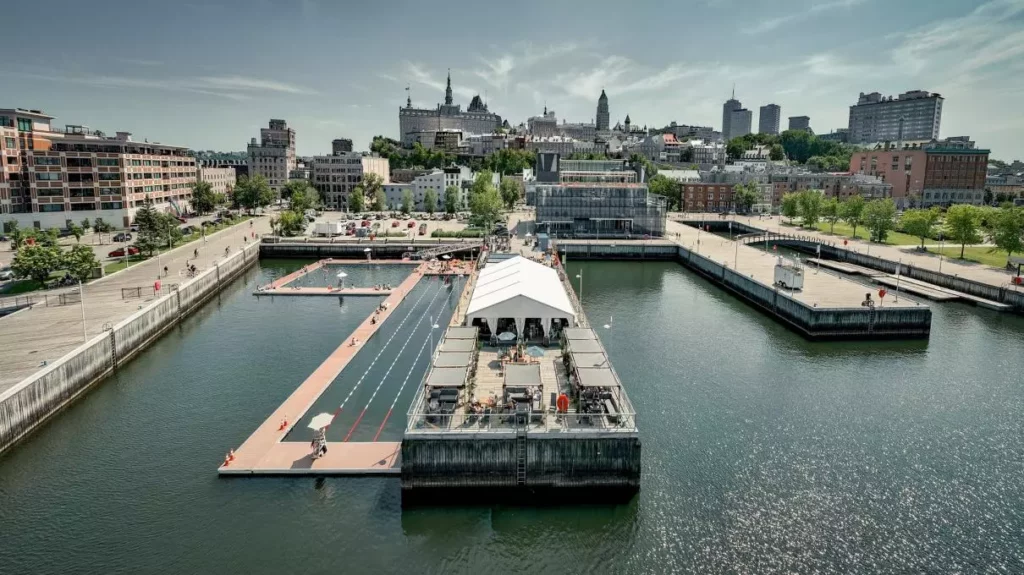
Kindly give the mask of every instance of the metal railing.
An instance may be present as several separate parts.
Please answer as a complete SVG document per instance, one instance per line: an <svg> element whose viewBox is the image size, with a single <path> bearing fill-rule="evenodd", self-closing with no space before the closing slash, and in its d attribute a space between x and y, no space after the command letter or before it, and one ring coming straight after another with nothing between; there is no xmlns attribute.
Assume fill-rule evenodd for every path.
<svg viewBox="0 0 1024 575"><path fill-rule="evenodd" d="M175 283L171 284L166 284L162 285L160 290L156 290L155 286L141 286L130 288L121 288L121 294L122 300L133 299L152 296L169 293L177 288L179 284Z"/></svg>
<svg viewBox="0 0 1024 575"><path fill-rule="evenodd" d="M513 410L495 410L487 408L480 412L473 412L465 405L457 405L455 413L433 413L421 408L426 405L422 387L408 415L406 433L458 433L475 434L484 433L511 434L523 429L530 433L629 433L637 431L636 414L632 409L618 410L614 413L585 413L574 411L561 413L548 409L541 411L517 412ZM623 406L629 405L628 401L618 405Z"/></svg>

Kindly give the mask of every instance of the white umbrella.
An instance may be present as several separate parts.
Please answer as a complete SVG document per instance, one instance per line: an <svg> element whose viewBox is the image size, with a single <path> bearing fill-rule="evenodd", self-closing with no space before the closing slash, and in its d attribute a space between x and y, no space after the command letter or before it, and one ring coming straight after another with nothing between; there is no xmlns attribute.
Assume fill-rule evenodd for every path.
<svg viewBox="0 0 1024 575"><path fill-rule="evenodd" d="M447 254L446 254L442 256L442 259L447 260L451 259L451 256Z"/></svg>
<svg viewBox="0 0 1024 575"><path fill-rule="evenodd" d="M525 234L525 237L528 238L532 237L532 234L528 232L528 233Z"/></svg>
<svg viewBox="0 0 1024 575"><path fill-rule="evenodd" d="M504 332L497 335L497 340L504 342L508 342L512 341L516 339L516 334L512 332Z"/></svg>
<svg viewBox="0 0 1024 575"><path fill-rule="evenodd" d="M363 252L369 252L372 250L369 248L364 248Z"/></svg>
<svg viewBox="0 0 1024 575"><path fill-rule="evenodd" d="M343 272L339 272L336 277L339 279L344 279L342 278L348 277L348 274L342 271Z"/></svg>
<svg viewBox="0 0 1024 575"><path fill-rule="evenodd" d="M322 413L313 417L308 424L309 429L318 430L330 425L334 418L333 414L327 413Z"/></svg>

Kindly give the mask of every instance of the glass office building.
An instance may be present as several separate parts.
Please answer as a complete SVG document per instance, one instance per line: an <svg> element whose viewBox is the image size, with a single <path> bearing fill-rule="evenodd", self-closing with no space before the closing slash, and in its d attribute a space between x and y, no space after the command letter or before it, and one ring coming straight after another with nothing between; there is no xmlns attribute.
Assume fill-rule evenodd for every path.
<svg viewBox="0 0 1024 575"><path fill-rule="evenodd" d="M650 195L646 185L633 183L564 182L555 184L535 186L536 219L539 231L545 231L553 237L626 237L645 236L659 237L664 235L666 223L666 203L664 198Z"/></svg>

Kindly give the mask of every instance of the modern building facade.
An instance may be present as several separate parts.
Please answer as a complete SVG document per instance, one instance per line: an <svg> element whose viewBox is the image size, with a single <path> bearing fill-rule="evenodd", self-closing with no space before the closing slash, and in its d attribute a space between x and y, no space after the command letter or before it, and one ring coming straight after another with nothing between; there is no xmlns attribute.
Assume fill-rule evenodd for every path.
<svg viewBox="0 0 1024 575"><path fill-rule="evenodd" d="M732 138L732 129L731 125L734 111L743 109L741 102L735 99L735 94L733 89L732 97L723 104L722 125L722 135L724 140L727 141Z"/></svg>
<svg viewBox="0 0 1024 575"><path fill-rule="evenodd" d="M664 198L649 195L642 167L633 167L622 161L595 161L561 160L556 153L539 153L537 163L537 182L548 182L532 184L528 190L528 202L536 206L537 229L556 236L595 237L609 237L664 236L666 221L666 203Z"/></svg>
<svg viewBox="0 0 1024 575"><path fill-rule="evenodd" d="M853 144L870 143L887 141L930 140L939 139L943 100L940 94L918 90L901 93L895 100L891 95L887 98L876 92L868 94L860 93L857 104L850 107L849 120L849 142Z"/></svg>
<svg viewBox="0 0 1024 575"><path fill-rule="evenodd" d="M50 126L52 118L39 111L8 109L0 111L3 169L0 173L0 210L5 221L13 219L22 227L47 228L66 228L72 222L100 218L116 226L130 226L137 208L148 202L157 210L180 214L188 211L197 172L197 162L187 148L133 140L130 133L118 132L112 137L83 126L68 125L60 132Z"/></svg>
<svg viewBox="0 0 1024 575"><path fill-rule="evenodd" d="M759 128L758 132L764 134L778 135L780 127L781 107L775 104L768 104L759 108Z"/></svg>
<svg viewBox="0 0 1024 575"><path fill-rule="evenodd" d="M810 118L807 116L793 116L788 118L788 130L801 130L806 131L810 130Z"/></svg>
<svg viewBox="0 0 1024 575"><path fill-rule="evenodd" d="M269 186L277 195L287 183L291 172L296 168L296 156L295 152L296 136L294 129L288 127L285 120L277 119L271 119L267 128L261 128L259 142L254 137L248 146L248 171L250 178L260 174L266 179Z"/></svg>
<svg viewBox="0 0 1024 575"><path fill-rule="evenodd" d="M365 175L373 173L381 177L383 183L390 183L389 159L357 152L344 152L336 155L314 157L311 164L312 184L323 195L325 206L329 209L344 211L349 211L349 196L353 189L362 182Z"/></svg>
<svg viewBox="0 0 1024 575"><path fill-rule="evenodd" d="M208 182L215 193L220 193L228 196L231 194L236 182L236 172L234 167L227 166L223 167L199 166L198 171L198 180Z"/></svg>
<svg viewBox="0 0 1024 575"><path fill-rule="evenodd" d="M337 154L345 152L353 152L353 142L351 139L343 138L332 140L332 154Z"/></svg>
<svg viewBox="0 0 1024 575"><path fill-rule="evenodd" d="M407 99L407 106L399 109L400 139L405 146L412 146L409 134L432 131L459 130L466 134L490 134L502 126L501 116L490 112L479 95L474 96L467 110L462 112L461 106L453 103L450 72L448 77L444 104L439 104L435 109L417 108L412 107L411 99Z"/></svg>
<svg viewBox="0 0 1024 575"><path fill-rule="evenodd" d="M751 133L752 119L752 112L744 108L740 108L732 111L730 117L730 130L728 135L726 141L749 134Z"/></svg>

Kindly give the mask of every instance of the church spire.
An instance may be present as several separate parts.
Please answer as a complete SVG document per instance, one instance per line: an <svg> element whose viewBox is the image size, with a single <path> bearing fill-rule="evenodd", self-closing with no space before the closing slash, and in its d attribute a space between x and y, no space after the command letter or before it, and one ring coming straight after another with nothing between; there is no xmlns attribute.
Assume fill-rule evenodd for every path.
<svg viewBox="0 0 1024 575"><path fill-rule="evenodd" d="M445 93L445 105L450 106L453 104L453 100L451 82L450 69L449 67L448 71L446 92Z"/></svg>

